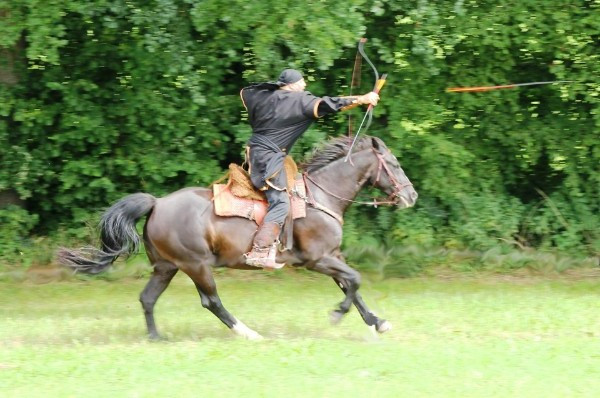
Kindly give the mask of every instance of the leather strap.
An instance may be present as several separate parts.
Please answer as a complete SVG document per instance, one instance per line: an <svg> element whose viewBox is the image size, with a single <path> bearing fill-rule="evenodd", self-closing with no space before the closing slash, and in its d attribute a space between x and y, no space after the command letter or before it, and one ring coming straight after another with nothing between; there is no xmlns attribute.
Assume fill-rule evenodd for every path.
<svg viewBox="0 0 600 398"><path fill-rule="evenodd" d="M341 215L338 214L334 211L316 202L308 184L307 175L306 173L302 173L303 179L306 189L307 194L305 198L306 203L318 210L322 211L336 219L343 226L344 221Z"/></svg>

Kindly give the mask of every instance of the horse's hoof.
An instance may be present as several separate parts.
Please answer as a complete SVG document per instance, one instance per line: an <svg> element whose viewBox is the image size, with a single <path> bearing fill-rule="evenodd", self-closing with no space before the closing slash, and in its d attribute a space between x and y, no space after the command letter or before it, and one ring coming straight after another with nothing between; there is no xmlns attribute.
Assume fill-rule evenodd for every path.
<svg viewBox="0 0 600 398"><path fill-rule="evenodd" d="M255 333L250 334L244 337L248 340L253 341L257 341L264 340L264 337L258 333L253 331Z"/></svg>
<svg viewBox="0 0 600 398"><path fill-rule="evenodd" d="M385 320L383 322L379 323L378 324L376 327L377 332L381 334L382 334L392 329L392 325L389 321Z"/></svg>
<svg viewBox="0 0 600 398"><path fill-rule="evenodd" d="M236 324L232 328L233 332L239 336L252 341L258 341L264 338L260 334L246 326L243 322L237 320Z"/></svg>
<svg viewBox="0 0 600 398"><path fill-rule="evenodd" d="M149 336L148 334L148 339L152 342L160 342L168 340L164 337L158 334L150 334Z"/></svg>
<svg viewBox="0 0 600 398"><path fill-rule="evenodd" d="M247 340L252 341L259 341L264 339L264 337L257 332L251 329L249 329L243 333L238 333L236 332L237 335Z"/></svg>
<svg viewBox="0 0 600 398"><path fill-rule="evenodd" d="M344 315L344 314L337 310L333 310L335 311L331 311L329 315L330 321L330 322L332 325L336 325L340 323Z"/></svg>

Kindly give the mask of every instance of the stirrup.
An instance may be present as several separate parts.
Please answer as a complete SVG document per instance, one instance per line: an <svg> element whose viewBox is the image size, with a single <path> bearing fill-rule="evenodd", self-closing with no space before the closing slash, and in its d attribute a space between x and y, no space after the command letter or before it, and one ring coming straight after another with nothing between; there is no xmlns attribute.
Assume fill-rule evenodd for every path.
<svg viewBox="0 0 600 398"><path fill-rule="evenodd" d="M267 269L279 269L283 267L286 263L276 263L276 250L277 242L269 248L263 248L253 247L252 251L248 253L244 254L246 266L247 265Z"/></svg>

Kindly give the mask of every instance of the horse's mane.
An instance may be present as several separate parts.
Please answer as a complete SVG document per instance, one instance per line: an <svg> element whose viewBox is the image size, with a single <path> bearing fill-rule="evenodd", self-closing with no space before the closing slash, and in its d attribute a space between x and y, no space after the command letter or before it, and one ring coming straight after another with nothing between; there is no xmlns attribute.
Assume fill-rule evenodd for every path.
<svg viewBox="0 0 600 398"><path fill-rule="evenodd" d="M307 172L314 172L336 160L341 158L347 154L353 141L353 137L343 136L335 137L326 142L323 147L315 149L306 161L300 164L300 167ZM352 152L363 150L366 145L371 145L370 137L363 137L358 139Z"/></svg>

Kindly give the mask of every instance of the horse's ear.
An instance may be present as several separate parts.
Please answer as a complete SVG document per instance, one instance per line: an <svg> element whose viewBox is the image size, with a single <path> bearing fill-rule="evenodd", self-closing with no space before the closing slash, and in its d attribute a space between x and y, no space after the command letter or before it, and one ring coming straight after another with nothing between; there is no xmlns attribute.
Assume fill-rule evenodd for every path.
<svg viewBox="0 0 600 398"><path fill-rule="evenodd" d="M375 137L371 137L372 145L372 146L376 151L381 153L384 147L384 145L382 141L379 138Z"/></svg>

